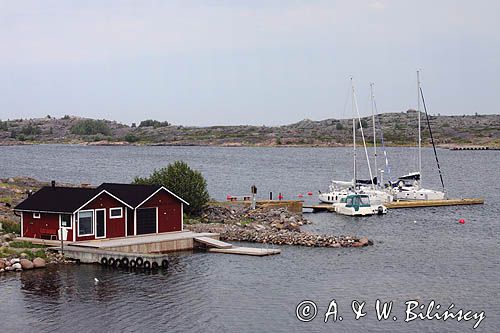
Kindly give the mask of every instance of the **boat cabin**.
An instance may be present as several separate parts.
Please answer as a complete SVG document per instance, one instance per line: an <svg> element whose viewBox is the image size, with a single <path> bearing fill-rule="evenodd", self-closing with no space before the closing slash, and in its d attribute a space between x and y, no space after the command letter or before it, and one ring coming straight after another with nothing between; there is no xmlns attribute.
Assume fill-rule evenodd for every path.
<svg viewBox="0 0 500 333"><path fill-rule="evenodd" d="M345 199L345 203L346 203L345 207L349 208L353 208L357 211L361 207L371 207L369 196L364 194L351 194L353 195L348 195Z"/></svg>
<svg viewBox="0 0 500 333"><path fill-rule="evenodd" d="M160 185L144 185L105 183L96 188L59 187L52 181L52 186L44 187L27 198L13 209L21 215L21 236L25 237L47 239L59 239L59 229L66 229L68 241L83 241L178 231L183 230L183 207L187 202L166 188Z"/></svg>

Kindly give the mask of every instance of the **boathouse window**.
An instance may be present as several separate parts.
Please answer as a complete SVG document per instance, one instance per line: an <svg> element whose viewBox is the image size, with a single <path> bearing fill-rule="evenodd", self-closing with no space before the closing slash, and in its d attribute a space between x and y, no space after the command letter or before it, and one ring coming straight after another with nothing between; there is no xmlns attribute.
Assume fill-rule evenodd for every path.
<svg viewBox="0 0 500 333"><path fill-rule="evenodd" d="M110 218L122 218L123 216L123 211L121 207L117 207L119 208L111 208L110 211Z"/></svg>
<svg viewBox="0 0 500 333"><path fill-rule="evenodd" d="M40 217L41 217L39 212L35 213L33 213L33 218L36 219L40 219Z"/></svg>
<svg viewBox="0 0 500 333"><path fill-rule="evenodd" d="M67 214L60 214L60 227L63 228L71 228L71 215Z"/></svg>
<svg viewBox="0 0 500 333"><path fill-rule="evenodd" d="M79 236L92 235L94 234L93 225L94 225L93 220L93 211L82 211L78 213L78 234Z"/></svg>

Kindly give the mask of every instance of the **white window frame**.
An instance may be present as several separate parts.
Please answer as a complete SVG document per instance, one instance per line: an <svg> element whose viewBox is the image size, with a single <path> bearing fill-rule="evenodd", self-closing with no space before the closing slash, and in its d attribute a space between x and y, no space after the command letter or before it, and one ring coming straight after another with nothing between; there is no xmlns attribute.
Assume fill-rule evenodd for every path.
<svg viewBox="0 0 500 333"><path fill-rule="evenodd" d="M77 213L78 218L77 235L78 237L93 236L95 237L95 211L93 210L82 210ZM84 213L87 212L91 212L92 214L92 226L93 232L89 234L80 234L80 213Z"/></svg>
<svg viewBox="0 0 500 333"><path fill-rule="evenodd" d="M109 213L110 219L116 219L123 218L123 207L115 207L113 208L109 208ZM120 211L120 215L118 216L113 216L112 213L113 210L117 210L119 209Z"/></svg>
<svg viewBox="0 0 500 333"><path fill-rule="evenodd" d="M41 213L39 212L33 212L33 219L40 219L41 217Z"/></svg>
<svg viewBox="0 0 500 333"><path fill-rule="evenodd" d="M59 228L70 229L72 229L73 221L72 214L59 214ZM70 225L71 226L67 227L62 226L62 215L69 215L70 217Z"/></svg>

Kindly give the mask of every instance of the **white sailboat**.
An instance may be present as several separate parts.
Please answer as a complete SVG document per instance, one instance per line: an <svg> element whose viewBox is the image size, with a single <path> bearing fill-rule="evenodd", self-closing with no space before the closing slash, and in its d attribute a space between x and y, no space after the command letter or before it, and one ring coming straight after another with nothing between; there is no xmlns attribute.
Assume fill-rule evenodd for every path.
<svg viewBox="0 0 500 333"><path fill-rule="evenodd" d="M423 102L425 112L427 117L427 111L425 105L425 101L423 98L423 93L421 88L420 75L419 71L417 71L417 104L418 126L418 172L412 172L406 175L399 177L397 182L391 186L391 191L394 196L395 200L437 200L444 199L445 197L444 185L435 147L429 122L428 124L432 143L441 180L443 191L428 189L422 187L422 168L421 139L421 121L420 102Z"/></svg>
<svg viewBox="0 0 500 333"><path fill-rule="evenodd" d="M389 192L384 190L380 187L381 182L379 181L378 172L377 155L376 124L375 117L377 113L374 92L374 85L372 82L370 85L371 109L372 116L373 136L374 165L375 173L375 177L371 179L371 182L364 181L365 185L359 183L359 193L369 194L370 200L372 204L382 204L394 201L393 195ZM371 183L371 186L367 186L367 184ZM386 160L387 164L387 156L385 154ZM383 170L381 170L381 174L383 174ZM366 149L366 143L365 145L365 151Z"/></svg>
<svg viewBox="0 0 500 333"><path fill-rule="evenodd" d="M320 192L318 197L321 202L333 204L342 202L347 196L353 193L368 194L371 204L378 205L393 201L393 196L390 192L382 190L379 186L378 177L373 177L364 135L363 129L355 95L354 87L352 85L352 93L353 117L352 121L353 139L354 173L354 179L351 181L342 181L332 180L329 187L329 191L324 193ZM370 180L363 180L357 179L356 164L356 155L357 151L356 146L356 121L359 121L360 128L369 172L370 176ZM372 113L372 117L374 136L374 157L375 173L377 171L376 129L375 118L376 109L373 90L373 84L371 84Z"/></svg>
<svg viewBox="0 0 500 333"><path fill-rule="evenodd" d="M327 198L335 206L336 212L346 215L370 215L376 212L386 213L387 209L382 205L375 186L376 179L373 178L361 120L357 103L355 89L351 79L352 97L353 117L352 121L353 127L353 182L342 182L334 181L332 186L336 186L330 193L326 194ZM362 138L371 184L371 188L360 189L358 185L357 174L357 161L356 156L357 152L356 145L356 121L358 121ZM373 197L374 203L370 202ZM339 186L344 184L344 188ZM385 192L384 196L389 196ZM371 210L371 214L366 213ZM320 201L322 198L320 193Z"/></svg>

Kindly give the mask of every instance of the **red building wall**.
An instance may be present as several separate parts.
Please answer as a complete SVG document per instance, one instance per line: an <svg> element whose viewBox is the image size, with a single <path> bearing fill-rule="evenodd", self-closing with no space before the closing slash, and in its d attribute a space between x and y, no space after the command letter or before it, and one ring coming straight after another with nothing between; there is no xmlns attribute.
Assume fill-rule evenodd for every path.
<svg viewBox="0 0 500 333"><path fill-rule="evenodd" d="M59 228L59 214L51 213L40 213L40 219L33 218L33 212L22 212L23 224L22 236L25 237L38 238L42 238L42 234L47 237L49 233L57 236ZM72 242L73 238L73 229L68 229L68 233L67 240Z"/></svg>
<svg viewBox="0 0 500 333"><path fill-rule="evenodd" d="M169 193L163 190L161 190L141 206L139 208L151 208L158 207L158 232L161 233L163 232L180 231L182 230L182 211L181 207L182 203L176 198Z"/></svg>
<svg viewBox="0 0 500 333"><path fill-rule="evenodd" d="M106 209L106 238L125 237L125 225L126 207L122 203L111 196L105 193L96 198L91 202L81 209L82 210ZM110 218L110 208L117 208L122 207L122 218ZM87 236L79 237L76 228L76 240L78 241L95 239L95 236Z"/></svg>

